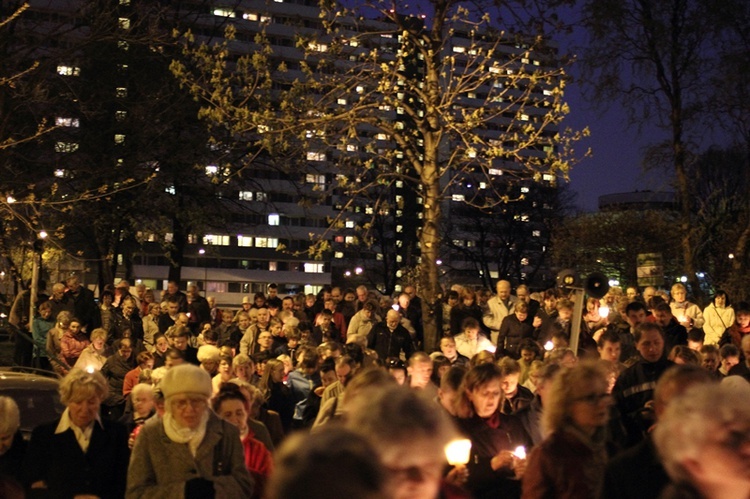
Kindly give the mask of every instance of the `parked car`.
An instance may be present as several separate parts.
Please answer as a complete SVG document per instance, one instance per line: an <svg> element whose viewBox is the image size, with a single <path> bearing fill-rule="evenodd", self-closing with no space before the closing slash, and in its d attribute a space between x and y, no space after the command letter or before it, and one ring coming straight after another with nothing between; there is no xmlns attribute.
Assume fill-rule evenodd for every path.
<svg viewBox="0 0 750 499"><path fill-rule="evenodd" d="M52 421L60 416L65 408L60 402L58 390L60 379L56 374L44 370L20 367L1 367L0 372L0 395L9 396L15 400L20 410L21 430L25 438L29 439L33 429L40 424Z"/></svg>

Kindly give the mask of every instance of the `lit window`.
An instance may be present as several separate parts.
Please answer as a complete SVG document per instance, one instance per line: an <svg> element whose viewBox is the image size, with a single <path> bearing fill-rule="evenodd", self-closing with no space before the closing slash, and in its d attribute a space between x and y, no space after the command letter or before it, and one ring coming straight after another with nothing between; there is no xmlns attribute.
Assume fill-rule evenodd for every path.
<svg viewBox="0 0 750 499"><path fill-rule="evenodd" d="M255 237L255 247L270 248L276 248L278 245L278 238L262 237Z"/></svg>
<svg viewBox="0 0 750 499"><path fill-rule="evenodd" d="M306 174L306 183L317 184L321 185L325 184L326 180L324 174Z"/></svg>
<svg viewBox="0 0 750 499"><path fill-rule="evenodd" d="M324 273L324 264L322 263L304 263L303 267L305 273Z"/></svg>
<svg viewBox="0 0 750 499"><path fill-rule="evenodd" d="M401 233L399 232L403 232L403 226L401 225L397 225L396 228L396 232Z"/></svg>
<svg viewBox="0 0 750 499"><path fill-rule="evenodd" d="M209 245L228 246L230 243L230 237L227 235L205 235L203 238L203 244Z"/></svg>
<svg viewBox="0 0 750 499"><path fill-rule="evenodd" d="M128 42L123 40L120 40L117 42L117 46L120 50L127 51L129 50L129 46Z"/></svg>
<svg viewBox="0 0 750 499"><path fill-rule="evenodd" d="M54 171L54 176L60 178L64 178L67 174L66 170L62 169L58 169Z"/></svg>
<svg viewBox="0 0 750 499"><path fill-rule="evenodd" d="M452 196L452 200L455 201L459 201L457 202L463 201L465 200L465 196L462 194L453 194Z"/></svg>
<svg viewBox="0 0 750 499"><path fill-rule="evenodd" d="M357 244L357 240L356 236L346 236L345 239L345 243L348 244Z"/></svg>
<svg viewBox="0 0 750 499"><path fill-rule="evenodd" d="M280 222L280 218L279 214L275 213L272 213L268 215L268 225L273 226L278 226Z"/></svg>
<svg viewBox="0 0 750 499"><path fill-rule="evenodd" d="M80 69L79 67L63 65L59 65L57 68L57 73L62 76L80 76Z"/></svg>
<svg viewBox="0 0 750 499"><path fill-rule="evenodd" d="M347 99L345 98L338 98L337 101L338 104L341 105L346 105L347 103Z"/></svg>
<svg viewBox="0 0 750 499"><path fill-rule="evenodd" d="M119 4L123 6L126 6L130 5L130 0L119 0Z"/></svg>
<svg viewBox="0 0 750 499"><path fill-rule="evenodd" d="M278 269L278 262L274 261L269 261L268 264L268 270L271 271L277 271Z"/></svg>
<svg viewBox="0 0 750 499"><path fill-rule="evenodd" d="M261 201L264 202L268 201L268 197L267 193L263 192L256 192L255 194L255 198L257 201Z"/></svg>
<svg viewBox="0 0 750 499"><path fill-rule="evenodd" d="M480 182L479 185L479 189L482 190L487 188L487 184L484 182Z"/></svg>
<svg viewBox="0 0 750 499"><path fill-rule="evenodd" d="M374 210L372 206L366 206L365 209L365 213L369 215L372 215L374 212Z"/></svg>
<svg viewBox="0 0 750 499"><path fill-rule="evenodd" d="M120 17L118 20L118 26L122 29L126 30L130 28L130 18Z"/></svg>
<svg viewBox="0 0 750 499"><path fill-rule="evenodd" d="M477 154L477 151L474 149L472 148L467 150L467 156L470 158L476 158Z"/></svg>
<svg viewBox="0 0 750 499"><path fill-rule="evenodd" d="M465 53L466 51L466 47L456 46L453 47L453 52L458 53Z"/></svg>
<svg viewBox="0 0 750 499"><path fill-rule="evenodd" d="M476 92L468 92L467 95L468 98L476 99L477 97L477 96Z"/></svg>
<svg viewBox="0 0 750 499"><path fill-rule="evenodd" d="M526 257L525 257L520 260L520 264L523 266L528 266L529 264L529 259Z"/></svg>
<svg viewBox="0 0 750 499"><path fill-rule="evenodd" d="M313 51L322 52L327 52L328 48L327 44L323 44L312 42L308 44L308 49Z"/></svg>
<svg viewBox="0 0 750 499"><path fill-rule="evenodd" d="M500 69L496 66L492 66L488 68L488 71L491 73L498 74L500 73Z"/></svg>
<svg viewBox="0 0 750 499"><path fill-rule="evenodd" d="M491 175L497 175L495 176L503 175L503 173L501 169L490 168L489 170L488 168L488 173Z"/></svg>
<svg viewBox="0 0 750 499"><path fill-rule="evenodd" d="M527 193L531 190L527 187L521 187L520 191L523 193Z"/></svg>
<svg viewBox="0 0 750 499"><path fill-rule="evenodd" d="M115 134L114 136L114 140L115 144L124 144L125 140L125 134Z"/></svg>
<svg viewBox="0 0 750 499"><path fill-rule="evenodd" d="M345 227L349 229L353 229L355 225L353 220L346 220L345 225Z"/></svg>
<svg viewBox="0 0 750 499"><path fill-rule="evenodd" d="M64 142L60 141L55 143L55 152L62 153L67 153L74 152L78 150L79 144L71 142Z"/></svg>
<svg viewBox="0 0 750 499"><path fill-rule="evenodd" d="M121 110L115 112L115 117L116 121L120 121L120 122L125 120L127 116L127 111L123 111Z"/></svg>
<svg viewBox="0 0 750 499"><path fill-rule="evenodd" d="M520 117L521 120L524 121L528 121L529 119L529 115L525 114L521 114Z"/></svg>
<svg viewBox="0 0 750 499"><path fill-rule="evenodd" d="M176 194L176 190L174 186L175 185L172 185L165 188L165 192L171 195L175 195Z"/></svg>
<svg viewBox="0 0 750 499"><path fill-rule="evenodd" d="M532 237L541 237L541 231L539 230L533 230L532 233Z"/></svg>
<svg viewBox="0 0 750 499"><path fill-rule="evenodd" d="M326 156L325 152L312 151L308 151L307 154L307 160L310 161L326 161Z"/></svg>
<svg viewBox="0 0 750 499"><path fill-rule="evenodd" d="M235 12L231 9L227 8L216 8L218 9L214 9L213 13L215 16L228 17L232 18L236 17L236 16Z"/></svg>
<svg viewBox="0 0 750 499"><path fill-rule="evenodd" d="M214 165L209 165L205 167L205 172L207 176L213 176L217 174L219 170L218 166Z"/></svg>
<svg viewBox="0 0 750 499"><path fill-rule="evenodd" d="M346 146L346 150L349 152L355 152L359 150L358 145L354 144L347 144Z"/></svg>
<svg viewBox="0 0 750 499"><path fill-rule="evenodd" d="M263 23L270 23L272 20L273 19L269 16L265 16L261 15L260 18L260 22Z"/></svg>
<svg viewBox="0 0 750 499"><path fill-rule="evenodd" d="M117 87L116 90L116 97L120 98L124 98L128 96L128 92L127 88L123 87Z"/></svg>
<svg viewBox="0 0 750 499"><path fill-rule="evenodd" d="M355 89L357 93L362 94L360 93L364 93L365 90L364 86L360 85L358 85Z"/></svg>
<svg viewBox="0 0 750 499"><path fill-rule="evenodd" d="M550 174L543 174L543 180L546 181L550 182L554 180L554 176Z"/></svg>
<svg viewBox="0 0 750 499"><path fill-rule="evenodd" d="M334 258L339 259L343 258L344 257L344 253L339 251L334 253Z"/></svg>
<svg viewBox="0 0 750 499"><path fill-rule="evenodd" d="M349 41L349 45L352 47L358 47L359 45L358 40L354 39L353 39Z"/></svg>
<svg viewBox="0 0 750 499"><path fill-rule="evenodd" d="M252 201L254 196L252 191L240 191L239 194L239 200L246 201Z"/></svg>
<svg viewBox="0 0 750 499"><path fill-rule="evenodd" d="M547 96L551 96L553 91L546 89L544 90L543 91L543 95Z"/></svg>
<svg viewBox="0 0 750 499"><path fill-rule="evenodd" d="M530 60L528 58L524 57L525 58L521 58L521 62L525 64L529 64L530 62Z"/></svg>
<svg viewBox="0 0 750 499"><path fill-rule="evenodd" d="M56 126L67 127L79 127L79 119L75 118L71 118L57 117L55 121Z"/></svg>
<svg viewBox="0 0 750 499"><path fill-rule="evenodd" d="M466 246L469 247L476 247L476 242L471 240L467 240L466 242Z"/></svg>
<svg viewBox="0 0 750 499"><path fill-rule="evenodd" d="M252 247L253 245L253 237L247 236L238 235L237 237L238 241L238 246L241 247Z"/></svg>
<svg viewBox="0 0 750 499"><path fill-rule="evenodd" d="M258 14L254 13L249 13L245 12L247 13L243 13L243 19L251 21L258 21L259 19Z"/></svg>

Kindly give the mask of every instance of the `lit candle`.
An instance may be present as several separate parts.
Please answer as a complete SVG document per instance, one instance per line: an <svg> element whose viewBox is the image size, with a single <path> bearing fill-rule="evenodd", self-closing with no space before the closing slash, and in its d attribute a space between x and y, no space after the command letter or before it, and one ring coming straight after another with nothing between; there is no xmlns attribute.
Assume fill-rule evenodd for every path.
<svg viewBox="0 0 750 499"><path fill-rule="evenodd" d="M609 313L609 307L607 306L601 306L598 311L599 315L601 318L605 318L608 317Z"/></svg>
<svg viewBox="0 0 750 499"><path fill-rule="evenodd" d="M452 441L445 446L445 452L449 465L454 466L467 464L470 460L471 440L467 439L458 439Z"/></svg>
<svg viewBox="0 0 750 499"><path fill-rule="evenodd" d="M544 349L547 351L551 351L554 349L554 345L552 341L550 340L551 341L547 341L544 345Z"/></svg>
<svg viewBox="0 0 750 499"><path fill-rule="evenodd" d="M518 446L513 452L513 453L517 458L522 459L526 459L526 450L524 446Z"/></svg>

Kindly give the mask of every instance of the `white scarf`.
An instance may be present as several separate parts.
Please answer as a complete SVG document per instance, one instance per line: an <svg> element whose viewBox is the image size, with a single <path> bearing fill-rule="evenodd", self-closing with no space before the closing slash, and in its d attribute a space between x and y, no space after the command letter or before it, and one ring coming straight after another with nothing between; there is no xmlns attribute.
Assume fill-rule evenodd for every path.
<svg viewBox="0 0 750 499"><path fill-rule="evenodd" d="M171 413L168 410L164 415L163 420L163 424L165 432L169 439L176 443L187 443L192 456L196 456L197 450L205 435L209 414L205 411L198 425L195 429L181 427L177 423Z"/></svg>

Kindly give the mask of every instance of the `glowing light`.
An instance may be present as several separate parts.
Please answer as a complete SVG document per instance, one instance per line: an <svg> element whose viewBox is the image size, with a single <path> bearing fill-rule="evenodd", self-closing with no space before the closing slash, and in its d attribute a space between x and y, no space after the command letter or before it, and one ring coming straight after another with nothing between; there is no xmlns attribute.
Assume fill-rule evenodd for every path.
<svg viewBox="0 0 750 499"><path fill-rule="evenodd" d="M363 273L363 269L360 267L356 267L354 271L355 271L355 274L359 275Z"/></svg>
<svg viewBox="0 0 750 499"><path fill-rule="evenodd" d="M445 454L449 465L453 466L460 465L464 465L468 463L470 459L470 453L472 445L470 439L458 439L452 441L445 446Z"/></svg>
<svg viewBox="0 0 750 499"><path fill-rule="evenodd" d="M554 345L552 341L550 340L545 343L544 346L545 351L551 351L554 349Z"/></svg>
<svg viewBox="0 0 750 499"><path fill-rule="evenodd" d="M517 446L513 452L513 455L520 459L526 459L527 453L526 455L526 450L524 446Z"/></svg>
<svg viewBox="0 0 750 499"><path fill-rule="evenodd" d="M39 238L44 239L48 236L47 232L45 231L40 231L39 234Z"/></svg>
<svg viewBox="0 0 750 499"><path fill-rule="evenodd" d="M606 306L600 306L598 312L600 317L606 317L608 316L610 311L608 306L604 305Z"/></svg>

